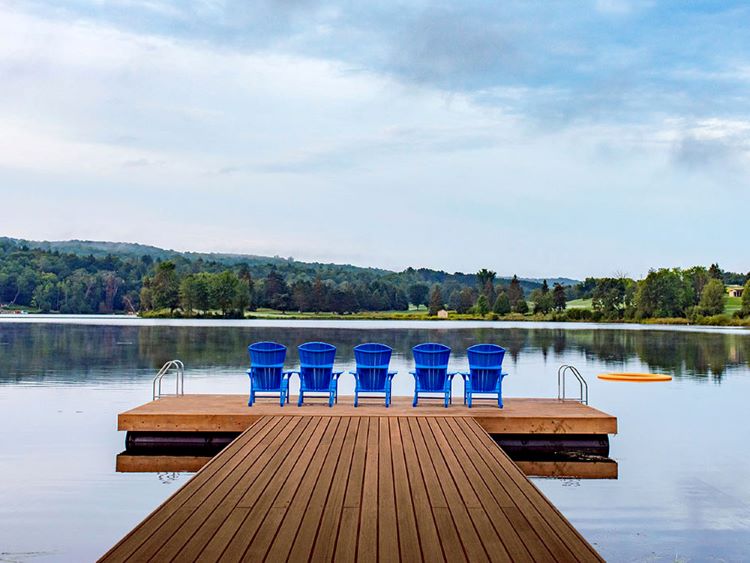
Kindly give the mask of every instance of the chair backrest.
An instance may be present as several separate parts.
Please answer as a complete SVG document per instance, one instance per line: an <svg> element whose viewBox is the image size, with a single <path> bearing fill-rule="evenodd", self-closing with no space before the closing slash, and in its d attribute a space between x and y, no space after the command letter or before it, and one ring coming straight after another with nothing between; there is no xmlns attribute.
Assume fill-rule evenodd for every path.
<svg viewBox="0 0 750 563"><path fill-rule="evenodd" d="M386 345L377 343L365 343L355 347L354 351L360 388L361 391L385 391L385 386L392 352L392 348Z"/></svg>
<svg viewBox="0 0 750 563"><path fill-rule="evenodd" d="M279 343L265 341L254 343L248 346L248 350L257 390L275 390L280 388L284 363L286 355L287 348Z"/></svg>
<svg viewBox="0 0 750 563"><path fill-rule="evenodd" d="M336 347L330 344L319 342L308 342L298 346L298 350L300 359L300 375L305 389L313 391L328 391L331 380L336 351Z"/></svg>
<svg viewBox="0 0 750 563"><path fill-rule="evenodd" d="M496 388L502 369L502 364L505 353L505 349L498 345L492 344L478 344L468 348L467 353L471 375L472 390L479 392L485 391L488 392L492 391Z"/></svg>
<svg viewBox="0 0 750 563"><path fill-rule="evenodd" d="M413 347L413 352L415 363L415 371L421 390L428 391L443 391L447 375L448 363L451 351L450 347L437 343L424 343Z"/></svg>

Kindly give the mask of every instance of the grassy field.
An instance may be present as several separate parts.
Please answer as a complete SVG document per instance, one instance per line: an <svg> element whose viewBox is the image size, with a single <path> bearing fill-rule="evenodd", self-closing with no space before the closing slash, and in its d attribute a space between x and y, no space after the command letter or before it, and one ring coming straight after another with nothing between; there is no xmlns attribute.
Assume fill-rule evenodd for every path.
<svg viewBox="0 0 750 563"><path fill-rule="evenodd" d="M578 299L572 300L567 302L567 309L592 309L592 299Z"/></svg>
<svg viewBox="0 0 750 563"><path fill-rule="evenodd" d="M725 296L724 305L724 313L731 315L735 312L741 310L742 297L735 297Z"/></svg>

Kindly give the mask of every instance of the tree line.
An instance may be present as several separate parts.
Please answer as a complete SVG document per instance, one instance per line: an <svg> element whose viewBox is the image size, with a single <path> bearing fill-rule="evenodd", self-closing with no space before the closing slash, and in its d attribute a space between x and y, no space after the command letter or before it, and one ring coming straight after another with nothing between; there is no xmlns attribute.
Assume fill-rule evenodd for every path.
<svg viewBox="0 0 750 563"><path fill-rule="evenodd" d="M174 255L168 260L148 254L137 256L125 253L103 254L102 249L88 255L29 246L10 239L0 239L0 304L33 308L41 311L84 314L126 312L194 316L198 315L239 316L260 308L297 312L328 312L342 314L372 311L405 311L411 306L425 307L431 316L443 309L460 314L497 318L512 314L551 316L557 319L610 320L667 317L695 318L723 313L726 284L746 285L739 316L750 315L750 276L723 271L718 266L652 270L642 281L623 277L587 278L576 285L538 283L516 277L500 279L494 271L484 268L473 274L450 274L437 270L408 268L401 272L280 260L267 264L256 261L233 263ZM592 310L566 308L570 299L592 299Z"/></svg>

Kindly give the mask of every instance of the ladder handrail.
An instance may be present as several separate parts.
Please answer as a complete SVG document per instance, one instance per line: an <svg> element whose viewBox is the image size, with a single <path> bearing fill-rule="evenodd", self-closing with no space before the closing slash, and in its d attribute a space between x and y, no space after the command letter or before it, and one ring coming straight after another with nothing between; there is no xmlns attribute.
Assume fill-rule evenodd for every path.
<svg viewBox="0 0 750 563"><path fill-rule="evenodd" d="M578 381L580 394L578 399L570 399L573 400L577 400L582 403L588 405L588 384L575 366L563 364L558 370L558 400L567 400L566 393L566 373L571 372Z"/></svg>
<svg viewBox="0 0 750 563"><path fill-rule="evenodd" d="M175 392L174 396L184 395L184 364L180 360L174 359L165 363L155 376L152 383L153 399L154 400L166 395L161 392L162 386L162 381L165 376L173 372L175 373Z"/></svg>

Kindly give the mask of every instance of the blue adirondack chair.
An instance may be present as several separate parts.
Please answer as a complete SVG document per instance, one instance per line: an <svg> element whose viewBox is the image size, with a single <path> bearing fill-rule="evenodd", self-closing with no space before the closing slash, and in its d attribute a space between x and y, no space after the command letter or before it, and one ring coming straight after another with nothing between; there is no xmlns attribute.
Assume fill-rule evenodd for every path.
<svg viewBox="0 0 750 563"><path fill-rule="evenodd" d="M365 343L355 347L354 351L356 363L356 370L349 372L355 376L355 385L354 406L358 407L359 393L385 393L385 406L390 407L392 379L398 372L389 371L389 363L391 358L392 350L389 346L377 343Z"/></svg>
<svg viewBox="0 0 750 563"><path fill-rule="evenodd" d="M252 406L255 401L256 393L269 393L274 394L279 393L279 400L282 407L289 401L289 377L292 372L283 370L287 348L280 344L268 341L251 344L248 348L251 366L247 372L251 382L251 388L248 406Z"/></svg>
<svg viewBox="0 0 750 563"><path fill-rule="evenodd" d="M503 408L502 395L502 379L509 374L502 372L502 364L506 350L497 344L478 344L468 348L467 353L469 364L469 372L461 373L465 383L464 402L471 409L473 394L497 395L498 408Z"/></svg>
<svg viewBox="0 0 750 563"><path fill-rule="evenodd" d="M336 353L336 347L330 344L319 342L308 342L298 346L300 361L300 369L297 373L300 377L300 388L298 406L303 404L305 393L328 393L330 408L337 400L337 386L338 380L343 371L333 371L333 365Z"/></svg>
<svg viewBox="0 0 750 563"><path fill-rule="evenodd" d="M420 393L427 393L432 394L439 393L443 395L444 405L447 408L451 402L451 384L456 372L448 372L448 363L451 351L450 347L437 343L423 343L412 348L415 362L415 370L410 372L415 378L415 388L413 406L417 406Z"/></svg>

